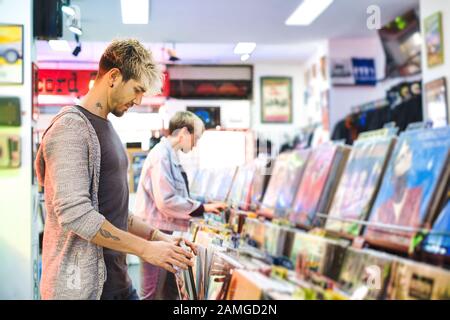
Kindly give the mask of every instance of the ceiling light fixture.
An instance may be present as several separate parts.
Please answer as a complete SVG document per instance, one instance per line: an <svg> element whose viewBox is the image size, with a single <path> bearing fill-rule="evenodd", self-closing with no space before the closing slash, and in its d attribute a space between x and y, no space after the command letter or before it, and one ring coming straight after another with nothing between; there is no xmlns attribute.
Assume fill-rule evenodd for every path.
<svg viewBox="0 0 450 320"><path fill-rule="evenodd" d="M241 61L243 62L247 61L250 57L250 54L243 54L241 57Z"/></svg>
<svg viewBox="0 0 450 320"><path fill-rule="evenodd" d="M73 16L68 16L67 19L67 26L70 31L76 35L81 36L83 32L81 26L81 12L79 7L74 5L69 7L73 9L75 13Z"/></svg>
<svg viewBox="0 0 450 320"><path fill-rule="evenodd" d="M121 0L121 4L122 24L148 24L149 18L149 0Z"/></svg>
<svg viewBox="0 0 450 320"><path fill-rule="evenodd" d="M71 50L67 40L49 40L48 42L51 49L55 51L70 52L70 50Z"/></svg>
<svg viewBox="0 0 450 320"><path fill-rule="evenodd" d="M240 42L235 46L234 51L234 53L237 54L241 55L244 54L250 54L254 51L256 47L256 43L252 42Z"/></svg>
<svg viewBox="0 0 450 320"><path fill-rule="evenodd" d="M296 9L285 22L286 25L305 25L303 26L309 25L319 16L332 4L333 0L304 0Z"/></svg>
<svg viewBox="0 0 450 320"><path fill-rule="evenodd" d="M66 5L63 5L62 8L63 13L67 15L68 17L72 17L75 16L76 13L74 8L70 6Z"/></svg>

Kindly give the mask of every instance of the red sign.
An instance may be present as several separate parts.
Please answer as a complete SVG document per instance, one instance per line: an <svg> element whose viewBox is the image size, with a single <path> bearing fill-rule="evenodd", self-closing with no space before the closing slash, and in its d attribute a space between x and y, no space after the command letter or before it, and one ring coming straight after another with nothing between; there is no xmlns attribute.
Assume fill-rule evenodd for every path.
<svg viewBox="0 0 450 320"><path fill-rule="evenodd" d="M69 70L47 69L39 69L38 74L38 93L41 95L55 95L79 97L84 96L89 90L89 83L93 84L97 74L97 70ZM162 91L162 96L169 96L169 77L167 72L164 72L164 81Z"/></svg>

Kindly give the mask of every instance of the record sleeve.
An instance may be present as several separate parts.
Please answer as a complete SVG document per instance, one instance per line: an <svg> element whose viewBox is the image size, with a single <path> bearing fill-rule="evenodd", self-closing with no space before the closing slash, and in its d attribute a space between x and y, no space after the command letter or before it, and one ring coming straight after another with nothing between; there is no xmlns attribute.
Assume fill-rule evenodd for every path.
<svg viewBox="0 0 450 320"><path fill-rule="evenodd" d="M420 228L434 220L438 205L443 193L450 169L448 162L450 143L450 127L431 129L421 129L403 132L400 136L386 170L381 187L371 211L369 221L372 225L367 226L365 237L367 241L406 252L416 231L410 230L389 229L388 225L411 228ZM385 226L376 226L372 224L381 224Z"/></svg>
<svg viewBox="0 0 450 320"><path fill-rule="evenodd" d="M450 256L450 201L447 201L447 203L443 209L434 223L430 233L425 239L423 245L423 249L428 252L433 254L437 254L446 256Z"/></svg>
<svg viewBox="0 0 450 320"><path fill-rule="evenodd" d="M380 184L382 176L394 142L394 138L390 137L377 138L357 140L354 144L332 202L325 227L326 229L355 236L359 235L363 225L353 222L347 222L333 218L360 220L366 220L369 213Z"/></svg>
<svg viewBox="0 0 450 320"><path fill-rule="evenodd" d="M352 248L347 248L338 281L340 289L344 291L354 299L365 299L370 300L383 299L386 294L386 290L394 257L374 250L360 250Z"/></svg>
<svg viewBox="0 0 450 320"><path fill-rule="evenodd" d="M404 259L398 259L393 264L392 274L389 283L388 294L388 298L394 300L450 300L450 271L422 263L411 261Z"/></svg>
<svg viewBox="0 0 450 320"><path fill-rule="evenodd" d="M311 153L295 197L293 203L293 212L289 215L289 219L294 223L306 226L310 226L314 225L315 215L329 176L337 150L337 146L329 144L325 144L314 148Z"/></svg>

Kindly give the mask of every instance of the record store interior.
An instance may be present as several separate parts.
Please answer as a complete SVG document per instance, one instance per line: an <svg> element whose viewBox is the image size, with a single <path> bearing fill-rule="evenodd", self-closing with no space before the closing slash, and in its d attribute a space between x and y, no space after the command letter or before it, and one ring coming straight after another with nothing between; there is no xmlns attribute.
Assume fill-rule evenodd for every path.
<svg viewBox="0 0 450 320"><path fill-rule="evenodd" d="M450 1L446 0L125 0L0 0L0 300L83 299L105 298L109 289L114 299L239 300L450 300L450 88ZM90 136L106 147L94 123L101 120L121 143L108 146L110 153L125 154L126 178L119 180L119 164L108 181L125 181L125 214L119 218L91 208L116 206L119 196L107 195L118 185L101 186L109 163L101 161L99 193L95 195L82 177L88 176L86 168L79 167L79 175L50 186L49 179L61 181L80 158L71 140L66 140L66 167L52 166L58 145L57 132L67 137L75 128L67 121L54 119L67 109L89 119ZM146 94L132 103L123 115L109 113L104 120L82 108L105 81L127 81L123 69L107 69L103 76L99 64L110 44L121 39L138 39L127 44L145 47L157 66L162 78L157 94ZM86 236L100 217L115 228L124 221L120 235L132 236L133 217L139 210L152 233L135 243L165 242L191 256L189 267L159 263L150 249L147 257L117 249L124 261L112 261L110 242L120 237L100 228L95 238ZM74 256L91 273L71 282L71 275L62 273ZM80 186L85 186L91 212L87 212L75 199ZM183 125L172 130L182 119L194 119L200 133ZM95 283L91 293L89 277L105 276L99 290ZM173 147L187 135L193 148ZM127 283L126 292L114 289L113 279ZM96 261L105 262L106 269L86 258L97 248ZM39 172L41 159L46 159L45 186ZM94 156L89 142L89 169ZM192 213L183 211L189 203ZM68 128L58 131L63 122ZM115 272L109 263L117 263Z"/></svg>

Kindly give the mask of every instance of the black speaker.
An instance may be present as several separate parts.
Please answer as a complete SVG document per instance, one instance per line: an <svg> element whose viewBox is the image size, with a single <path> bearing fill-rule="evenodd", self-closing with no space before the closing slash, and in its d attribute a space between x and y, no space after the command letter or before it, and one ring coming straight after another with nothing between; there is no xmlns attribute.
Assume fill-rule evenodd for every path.
<svg viewBox="0 0 450 320"><path fill-rule="evenodd" d="M48 40L61 38L63 34L63 15L62 10L63 0L34 0L34 37L41 40Z"/></svg>

